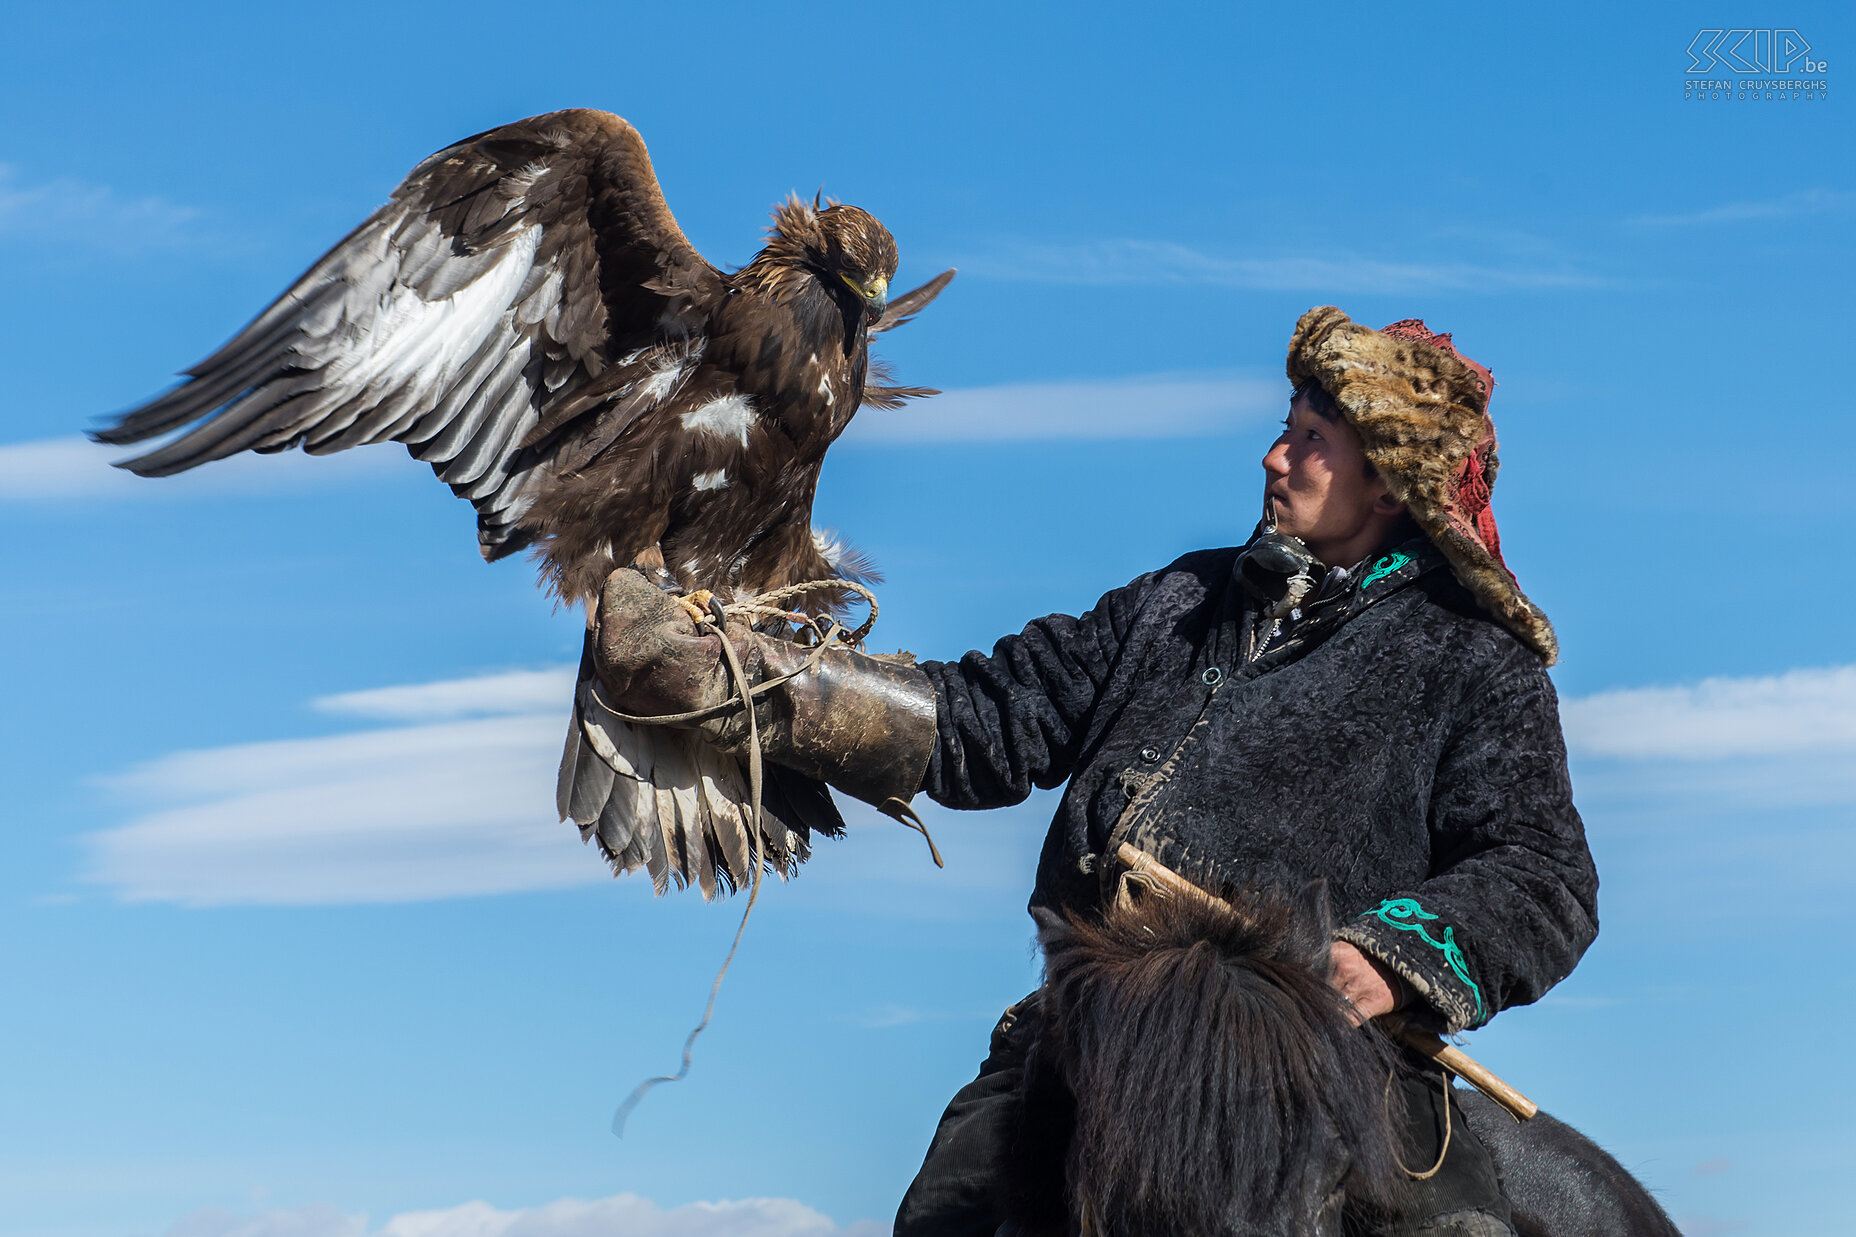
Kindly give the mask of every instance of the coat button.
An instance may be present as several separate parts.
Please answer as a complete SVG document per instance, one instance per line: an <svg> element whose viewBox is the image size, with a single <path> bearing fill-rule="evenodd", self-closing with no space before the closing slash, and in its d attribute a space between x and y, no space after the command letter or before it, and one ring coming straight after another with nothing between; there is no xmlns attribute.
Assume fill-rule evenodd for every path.
<svg viewBox="0 0 1856 1237"><path fill-rule="evenodd" d="M1158 748L1153 746L1147 746L1140 750L1139 755L1142 760L1147 763L1155 763L1160 760L1161 754Z"/></svg>
<svg viewBox="0 0 1856 1237"><path fill-rule="evenodd" d="M1201 675L1202 682L1209 686L1215 686L1221 682L1223 676L1219 666L1208 666Z"/></svg>

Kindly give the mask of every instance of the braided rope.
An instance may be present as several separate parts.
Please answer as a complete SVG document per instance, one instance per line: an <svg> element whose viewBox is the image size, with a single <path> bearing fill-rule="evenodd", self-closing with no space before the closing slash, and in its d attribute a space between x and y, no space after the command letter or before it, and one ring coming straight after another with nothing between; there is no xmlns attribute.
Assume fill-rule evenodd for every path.
<svg viewBox="0 0 1856 1237"><path fill-rule="evenodd" d="M728 617L779 618L816 633L820 631L819 617L788 609L779 604L824 591L846 591L856 594L867 604L869 612L863 623L843 636L844 643L853 648L860 646L874 628L879 614L878 603L872 591L862 584L847 580L806 582L770 591L741 602L724 605L721 610ZM832 620L832 626L843 630L836 620Z"/></svg>

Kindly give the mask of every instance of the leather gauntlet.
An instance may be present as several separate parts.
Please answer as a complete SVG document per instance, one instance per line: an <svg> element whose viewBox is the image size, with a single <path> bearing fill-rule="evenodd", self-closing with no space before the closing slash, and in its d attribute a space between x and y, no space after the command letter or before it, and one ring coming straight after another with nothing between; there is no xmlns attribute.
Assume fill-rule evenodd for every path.
<svg viewBox="0 0 1856 1237"><path fill-rule="evenodd" d="M807 670L816 650L758 634L751 634L767 678L790 674L794 676L756 700L756 715L764 757L825 782L862 801L879 807L892 798L907 803L919 789L936 741L936 697L928 676L906 661L828 647ZM734 751L746 743L748 727L740 709L734 709L709 732L713 741Z"/></svg>

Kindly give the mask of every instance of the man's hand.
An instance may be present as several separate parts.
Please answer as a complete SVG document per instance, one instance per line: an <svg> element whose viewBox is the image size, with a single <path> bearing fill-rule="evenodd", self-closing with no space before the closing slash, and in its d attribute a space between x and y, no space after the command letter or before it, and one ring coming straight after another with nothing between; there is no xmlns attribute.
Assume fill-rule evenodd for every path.
<svg viewBox="0 0 1856 1237"><path fill-rule="evenodd" d="M1351 1016L1356 1025L1397 1009L1406 998L1405 983L1384 964L1364 954L1350 942L1334 941L1330 947L1330 982L1349 1002Z"/></svg>

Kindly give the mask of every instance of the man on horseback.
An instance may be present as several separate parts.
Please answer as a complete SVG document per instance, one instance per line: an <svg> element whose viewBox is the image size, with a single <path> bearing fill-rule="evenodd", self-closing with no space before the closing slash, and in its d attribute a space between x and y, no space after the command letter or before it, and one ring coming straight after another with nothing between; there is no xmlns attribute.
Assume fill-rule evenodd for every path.
<svg viewBox="0 0 1856 1237"><path fill-rule="evenodd" d="M1067 786L1040 859L1031 908L1081 913L1101 907L1116 885L1115 851L1125 841L1206 887L1324 882L1339 923L1330 951L1332 982L1361 1021L1394 1012L1444 1034L1482 1025L1507 1006L1530 1003L1570 972L1596 933L1596 877L1572 795L1549 666L1557 653L1553 630L1504 565L1489 499L1497 468L1489 372L1413 319L1374 332L1332 308L1316 308L1297 323L1286 366L1293 393L1284 429L1264 458L1264 519L1244 547L1196 552L1107 594L1086 615L1039 618L986 654L907 668L841 651L761 699L766 755L877 801L922 790L949 807L979 809L1018 803L1035 787ZM1001 1222L998 1179L1027 1033L1008 1010L978 1077L953 1097L896 1221L899 1236L991 1235ZM1439 1169L1415 1184L1405 1213L1375 1231L1501 1237L1512 1229L1493 1163L1431 1073L1400 1072L1410 1129L1403 1156ZM645 583L613 579L601 614L608 631L677 631L677 638L605 640L599 671L622 704L642 712L688 711L727 699L717 639L689 639L687 618ZM737 645L768 676L794 659L777 640L741 631Z"/></svg>

